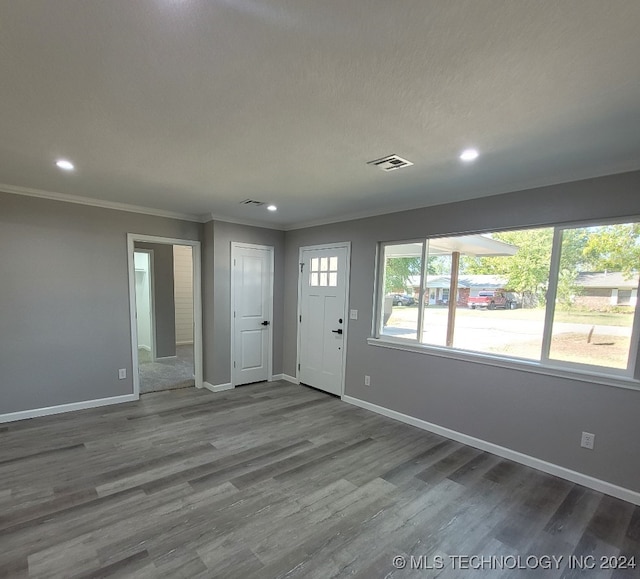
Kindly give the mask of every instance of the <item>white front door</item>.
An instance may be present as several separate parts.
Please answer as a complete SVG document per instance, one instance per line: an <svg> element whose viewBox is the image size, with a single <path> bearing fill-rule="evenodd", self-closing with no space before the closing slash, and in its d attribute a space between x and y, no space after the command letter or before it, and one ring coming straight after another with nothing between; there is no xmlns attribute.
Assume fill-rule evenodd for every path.
<svg viewBox="0 0 640 579"><path fill-rule="evenodd" d="M298 375L300 382L339 396L343 394L347 315L347 301L349 262L349 244L300 248L300 280L299 293L300 297L298 331L299 346Z"/></svg>
<svg viewBox="0 0 640 579"><path fill-rule="evenodd" d="M232 243L232 316L232 352L233 356L232 384L236 386L270 379L270 369L272 326L273 248L248 244Z"/></svg>

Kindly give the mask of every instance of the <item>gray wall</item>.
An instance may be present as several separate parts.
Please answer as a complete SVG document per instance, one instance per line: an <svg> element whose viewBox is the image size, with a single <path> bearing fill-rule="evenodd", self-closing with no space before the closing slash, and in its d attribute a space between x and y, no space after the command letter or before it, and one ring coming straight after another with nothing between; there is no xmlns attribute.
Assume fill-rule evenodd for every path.
<svg viewBox="0 0 640 579"><path fill-rule="evenodd" d="M157 358L176 356L176 349L175 307L174 290L174 266L173 245L136 242L134 248L153 250L153 283L156 353Z"/></svg>
<svg viewBox="0 0 640 579"><path fill-rule="evenodd" d="M640 462L636 443L640 438L640 392L427 355L378 348L365 343L371 331L376 242L385 240L622 216L640 215L640 171L597 179L319 227L283 232L219 222L200 224L0 193L0 414L133 393L126 248L126 232L203 241L204 380L219 385L230 381L230 243L236 241L270 245L275 247L274 372L295 375L298 250L303 245L343 241L352 241L350 307L359 310L359 320L350 322L346 374L346 394L543 459L640 492ZM596 449L591 452L578 448L582 429L596 433ZM117 368L127 368L127 380L117 380ZM371 375L372 387L363 387L363 374Z"/></svg>
<svg viewBox="0 0 640 579"><path fill-rule="evenodd" d="M203 226L202 261L202 314L203 318L202 322L203 342L203 380L213 384L214 358L214 352L218 341L214 335L213 283L214 275L214 256L213 233L213 222L208 222Z"/></svg>
<svg viewBox="0 0 640 579"><path fill-rule="evenodd" d="M352 241L350 299L349 307L359 311L359 320L349 322L345 394L434 423L640 492L640 454L637 447L640 436L640 391L631 390L439 357L370 346L365 340L371 336L376 245L378 241L411 239L423 236L577 221L597 218L640 215L640 171L584 181L324 226L286 232L284 346L283 373L295 376L296 357L298 254L299 246L345 241ZM596 447L593 452L579 448L580 434L583 430L596 433ZM371 387L363 386L365 373L371 376Z"/></svg>
<svg viewBox="0 0 640 579"><path fill-rule="evenodd" d="M284 232L217 221L206 223L204 235L205 239L203 278L203 300L205 341L204 346L204 380L213 385L230 383L231 351L230 342L231 320L230 268L231 250L231 242L240 242L274 246L274 297L272 326L273 330L273 374L282 374L283 313L284 305L283 296L284 278Z"/></svg>
<svg viewBox="0 0 640 579"><path fill-rule="evenodd" d="M127 232L194 240L201 240L202 225L188 222L15 195L0 193L0 368L0 414L133 393L126 239ZM127 379L118 381L117 368L127 368Z"/></svg>

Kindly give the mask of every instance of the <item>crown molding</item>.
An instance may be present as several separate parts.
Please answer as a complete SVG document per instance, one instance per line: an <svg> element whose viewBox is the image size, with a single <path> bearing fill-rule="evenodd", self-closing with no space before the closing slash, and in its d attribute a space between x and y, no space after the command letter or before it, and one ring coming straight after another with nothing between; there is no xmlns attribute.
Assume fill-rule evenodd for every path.
<svg viewBox="0 0 640 579"><path fill-rule="evenodd" d="M198 215L162 210L125 203L108 201L68 194L47 191L3 184L0 184L0 191L11 194L40 198L57 201L114 210L182 220L200 223L208 222L208 215Z"/></svg>
<svg viewBox="0 0 640 579"><path fill-rule="evenodd" d="M0 184L0 192L64 202L114 210L182 220L200 223L206 223L210 221L216 221L247 226L264 228L281 231L289 231L311 227L320 226L389 214L417 208L412 206L392 211L379 210L349 214L338 217L307 221L295 222L288 224L276 224L265 221L233 218L212 213L199 215L169 211L119 202L113 202L92 198L4 184Z"/></svg>
<svg viewBox="0 0 640 579"><path fill-rule="evenodd" d="M394 208L392 211L383 209L346 214L339 217L334 217L315 220L295 222L280 224L257 220L239 219L209 213L204 221L216 221L248 226L264 228L281 231L290 231L312 227L328 225L396 213L426 207L423 205L410 205L404 208Z"/></svg>
<svg viewBox="0 0 640 579"><path fill-rule="evenodd" d="M283 230L290 231L307 228L363 219L380 216L428 207L423 204L419 205L412 204L402 208L382 209L359 212L348 213L338 217L332 217L323 219L294 222L283 226Z"/></svg>
<svg viewBox="0 0 640 579"><path fill-rule="evenodd" d="M281 224L276 224L265 221L246 219L237 219L210 213L207 217L206 221L216 221L247 226L264 228L281 231L285 231L285 227Z"/></svg>
<svg viewBox="0 0 640 579"><path fill-rule="evenodd" d="M546 178L532 180L515 189L508 187L496 188L484 191L479 190L470 196L465 195L455 199L442 200L432 203L427 203L423 200L397 205L392 208L380 209L342 214L336 217L330 217L314 220L295 221L284 225L283 230L288 231L363 219L421 209L431 208L437 206L470 201L532 191L545 188L599 179L603 179L635 173L640 174L640 170L636 167L613 171L599 172L593 175L577 178L569 177L564 179L556 180Z"/></svg>

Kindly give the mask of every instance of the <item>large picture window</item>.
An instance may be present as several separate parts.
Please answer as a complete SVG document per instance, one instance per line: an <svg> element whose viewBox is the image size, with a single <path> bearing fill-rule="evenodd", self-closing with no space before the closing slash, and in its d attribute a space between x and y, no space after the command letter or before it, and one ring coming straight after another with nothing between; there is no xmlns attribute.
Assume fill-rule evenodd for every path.
<svg viewBox="0 0 640 579"><path fill-rule="evenodd" d="M640 259L640 223L627 222L579 227L550 227L433 238L381 244L380 256L378 337L384 340L454 349L537 362L550 366L573 367L615 374L632 374L637 346L635 327Z"/></svg>

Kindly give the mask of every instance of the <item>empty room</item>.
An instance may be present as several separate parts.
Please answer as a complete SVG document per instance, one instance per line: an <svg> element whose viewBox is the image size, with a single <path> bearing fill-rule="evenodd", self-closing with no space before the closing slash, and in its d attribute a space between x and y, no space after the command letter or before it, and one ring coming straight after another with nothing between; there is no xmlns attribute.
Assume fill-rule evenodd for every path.
<svg viewBox="0 0 640 579"><path fill-rule="evenodd" d="M110 0L0 0L0 578L175 577L193 578L462 577L626 578L640 576L640 66L640 3L636 0L414 0L392 3L375 0Z"/></svg>

